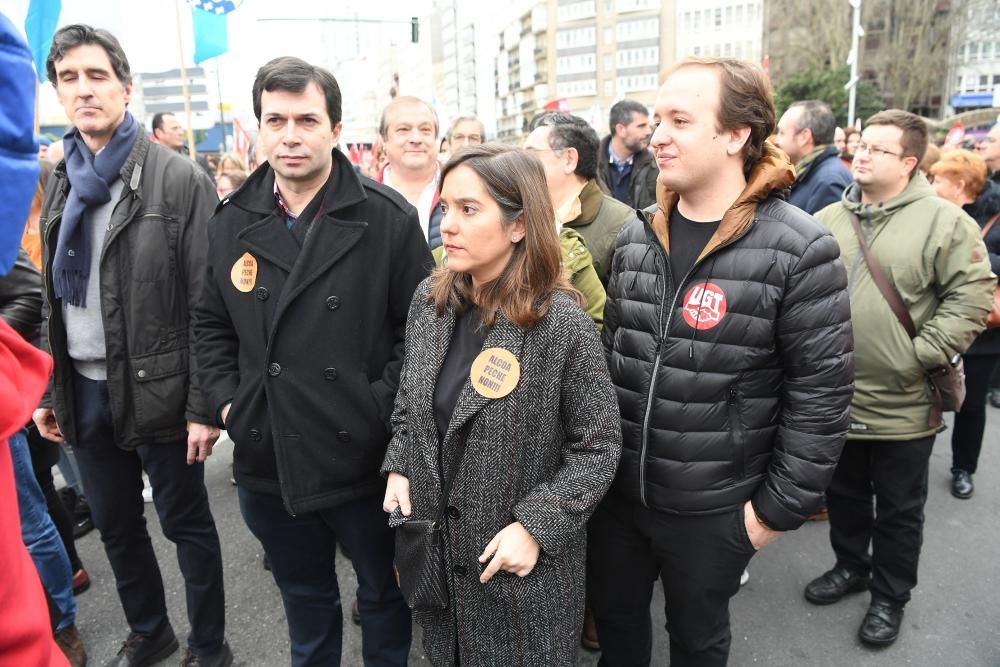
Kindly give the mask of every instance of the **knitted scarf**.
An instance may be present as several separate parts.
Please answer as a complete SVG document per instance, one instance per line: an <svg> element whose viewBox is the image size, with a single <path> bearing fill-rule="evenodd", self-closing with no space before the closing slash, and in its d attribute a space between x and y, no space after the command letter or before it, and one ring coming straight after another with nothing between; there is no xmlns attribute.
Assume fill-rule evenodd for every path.
<svg viewBox="0 0 1000 667"><path fill-rule="evenodd" d="M52 276L55 295L68 303L78 307L86 307L86 294L90 273L92 252L90 231L85 223L87 210L106 204L111 198L110 185L118 175L134 144L138 125L131 114L126 112L123 121L115 131L109 143L94 157L77 129L70 130L64 137L66 171L71 186L63 212L53 261Z"/></svg>

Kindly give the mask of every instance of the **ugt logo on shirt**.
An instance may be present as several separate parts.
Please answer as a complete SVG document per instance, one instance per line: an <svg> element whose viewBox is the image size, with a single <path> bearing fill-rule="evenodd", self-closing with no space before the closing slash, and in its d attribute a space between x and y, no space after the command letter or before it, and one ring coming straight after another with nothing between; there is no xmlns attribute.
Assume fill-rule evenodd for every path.
<svg viewBox="0 0 1000 667"><path fill-rule="evenodd" d="M692 286L685 295L683 301L682 311L685 322L691 327L697 330L707 330L716 326L725 316L727 309L726 297L722 289L714 283L704 282Z"/></svg>

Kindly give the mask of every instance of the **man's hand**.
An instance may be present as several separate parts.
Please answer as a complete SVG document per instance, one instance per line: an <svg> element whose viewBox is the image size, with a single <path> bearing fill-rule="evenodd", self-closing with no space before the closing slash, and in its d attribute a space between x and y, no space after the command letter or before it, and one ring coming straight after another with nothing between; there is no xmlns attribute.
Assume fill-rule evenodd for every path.
<svg viewBox="0 0 1000 667"><path fill-rule="evenodd" d="M747 501L744 507L744 519L745 525L751 544L756 550L760 550L778 538L782 534L778 531L772 530L764 525L759 521L750 501Z"/></svg>
<svg viewBox="0 0 1000 667"><path fill-rule="evenodd" d="M54 411L50 408L39 408L34 411L32 416L40 435L46 439L58 443L64 443L63 435L55 417Z"/></svg>
<svg viewBox="0 0 1000 667"><path fill-rule="evenodd" d="M481 575L480 582L484 584L488 582L498 570L503 570L524 577L531 573L537 562L540 552L540 546L519 521L509 525L498 533L488 544L479 558L479 563L484 563L492 557L491 561Z"/></svg>
<svg viewBox="0 0 1000 667"><path fill-rule="evenodd" d="M387 481L387 487L383 504L383 510L388 513L392 513L398 506L405 517L411 516L410 483L407 477L395 472L391 472L388 476Z"/></svg>
<svg viewBox="0 0 1000 667"><path fill-rule="evenodd" d="M214 444L218 440L220 432L217 427L210 425L187 422L188 440L187 456L186 460L188 465L192 465L195 461L202 463L211 455Z"/></svg>

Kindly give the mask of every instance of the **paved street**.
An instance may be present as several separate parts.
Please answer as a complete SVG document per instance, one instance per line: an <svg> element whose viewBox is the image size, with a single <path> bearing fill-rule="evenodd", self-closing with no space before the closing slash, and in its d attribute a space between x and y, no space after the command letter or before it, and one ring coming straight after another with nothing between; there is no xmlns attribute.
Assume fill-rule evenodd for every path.
<svg viewBox="0 0 1000 667"><path fill-rule="evenodd" d="M812 607L801 595L805 584L832 564L825 523L812 523L782 538L755 557L750 566L751 579L732 604L733 640L730 665L849 667L1000 667L1000 605L998 601L1000 536L1000 410L991 409L974 499L967 501L954 500L948 491L950 458L948 432L939 437L931 463L930 489L920 583L906 612L901 638L895 646L877 652L861 646L855 635L867 605L867 595L857 595L830 607ZM229 638L239 665L288 665L288 643L282 606L271 576L261 566L262 550L243 524L230 478L231 442L221 442L207 467L207 482L222 541L225 568ZM112 576L96 531L78 541L79 552L95 584L79 598L78 624L94 665L102 665L115 654L127 630L114 589ZM161 536L151 504L146 511L163 570L173 626L182 638L187 632L183 588L171 545ZM662 595L658 585L653 607L655 646L653 665L668 665L667 637L663 627ZM359 629L347 622L343 665L361 665ZM339 557L337 564L347 614L357 584L349 562ZM410 664L427 665L416 636ZM596 665L596 655L581 651L581 665ZM177 664L179 652L162 664Z"/></svg>

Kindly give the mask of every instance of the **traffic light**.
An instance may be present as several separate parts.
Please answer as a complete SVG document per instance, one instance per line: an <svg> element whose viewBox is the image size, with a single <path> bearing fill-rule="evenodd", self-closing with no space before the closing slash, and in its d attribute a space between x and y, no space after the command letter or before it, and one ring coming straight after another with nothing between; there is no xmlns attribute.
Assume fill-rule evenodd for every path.
<svg viewBox="0 0 1000 667"><path fill-rule="evenodd" d="M417 17L411 17L411 42L415 44L419 42L419 22Z"/></svg>

